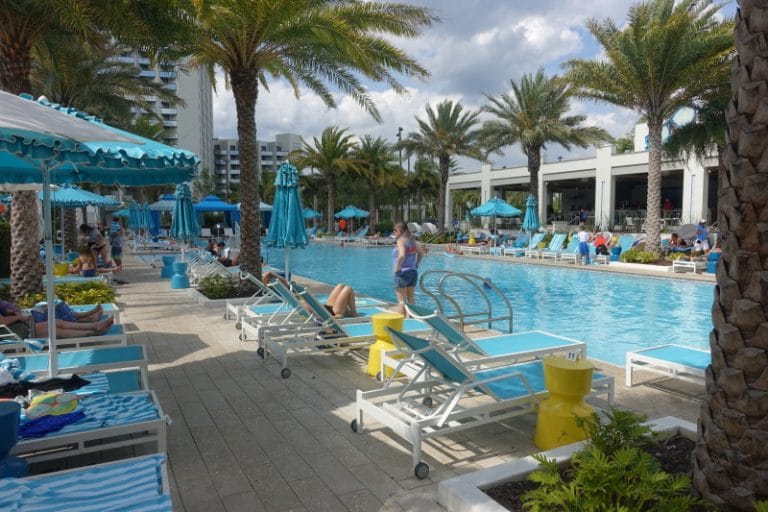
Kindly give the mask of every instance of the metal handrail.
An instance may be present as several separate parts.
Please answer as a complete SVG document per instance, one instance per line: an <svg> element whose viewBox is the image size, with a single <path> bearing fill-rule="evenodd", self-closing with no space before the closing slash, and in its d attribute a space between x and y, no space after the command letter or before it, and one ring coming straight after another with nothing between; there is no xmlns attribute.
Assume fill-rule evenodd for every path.
<svg viewBox="0 0 768 512"><path fill-rule="evenodd" d="M508 332L513 332L513 309L509 300L493 282L482 276L476 274L443 270L430 270L422 274L419 280L419 287L426 294L432 298L441 313L445 314L444 301L450 304L458 314L445 316L452 320L456 320L463 330L467 325L486 324L490 330L494 322L503 321L508 322ZM457 279L463 281L473 288L485 303L486 309L475 312L465 312L461 305L451 294L448 285ZM495 293L501 300L506 311L502 312L494 311L494 306L489 297L489 292ZM433 289L428 288L427 280L439 276L439 280Z"/></svg>

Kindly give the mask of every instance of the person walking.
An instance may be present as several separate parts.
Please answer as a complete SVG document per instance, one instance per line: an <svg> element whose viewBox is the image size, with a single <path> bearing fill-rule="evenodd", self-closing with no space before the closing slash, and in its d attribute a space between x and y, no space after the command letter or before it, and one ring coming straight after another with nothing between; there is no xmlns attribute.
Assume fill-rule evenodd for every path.
<svg viewBox="0 0 768 512"><path fill-rule="evenodd" d="M395 225L394 233L397 238L396 246L392 251L395 292L397 296L399 312L405 316L405 302L414 303L415 288L418 278L418 268L424 253L404 222L400 222Z"/></svg>

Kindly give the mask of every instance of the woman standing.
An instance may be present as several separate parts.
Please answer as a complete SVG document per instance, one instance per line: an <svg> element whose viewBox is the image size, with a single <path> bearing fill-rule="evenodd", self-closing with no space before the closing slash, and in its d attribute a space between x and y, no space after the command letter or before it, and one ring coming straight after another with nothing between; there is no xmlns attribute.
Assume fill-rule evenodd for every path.
<svg viewBox="0 0 768 512"><path fill-rule="evenodd" d="M419 245L416 241L405 223L402 222L395 224L394 233L397 237L397 241L396 246L393 251L393 266L395 290L399 304L399 310L401 314L405 314L405 302L414 303L415 286L418 279L418 267L423 257L423 252Z"/></svg>

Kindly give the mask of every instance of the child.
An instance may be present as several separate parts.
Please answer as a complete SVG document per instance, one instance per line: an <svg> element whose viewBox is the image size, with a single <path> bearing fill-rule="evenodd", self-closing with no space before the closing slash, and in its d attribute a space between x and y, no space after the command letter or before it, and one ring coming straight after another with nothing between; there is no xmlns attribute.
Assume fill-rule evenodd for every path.
<svg viewBox="0 0 768 512"><path fill-rule="evenodd" d="M96 260L90 248L86 246L81 246L79 252L79 258L75 260L70 268L70 272L73 274L79 274L84 277L92 277L96 275L97 267Z"/></svg>
<svg viewBox="0 0 768 512"><path fill-rule="evenodd" d="M585 265L589 263L589 249L588 244L590 239L590 235L586 232L584 224L582 224L577 235L579 243L579 250L580 260L581 264Z"/></svg>

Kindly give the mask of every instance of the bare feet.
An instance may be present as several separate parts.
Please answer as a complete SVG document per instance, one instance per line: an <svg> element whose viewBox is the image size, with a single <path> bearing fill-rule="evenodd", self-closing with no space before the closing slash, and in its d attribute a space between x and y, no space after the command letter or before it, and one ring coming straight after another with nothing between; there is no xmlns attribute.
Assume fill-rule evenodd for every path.
<svg viewBox="0 0 768 512"><path fill-rule="evenodd" d="M105 319L98 322L96 322L96 329L99 331L104 332L108 330L114 323L114 317L110 316Z"/></svg>

